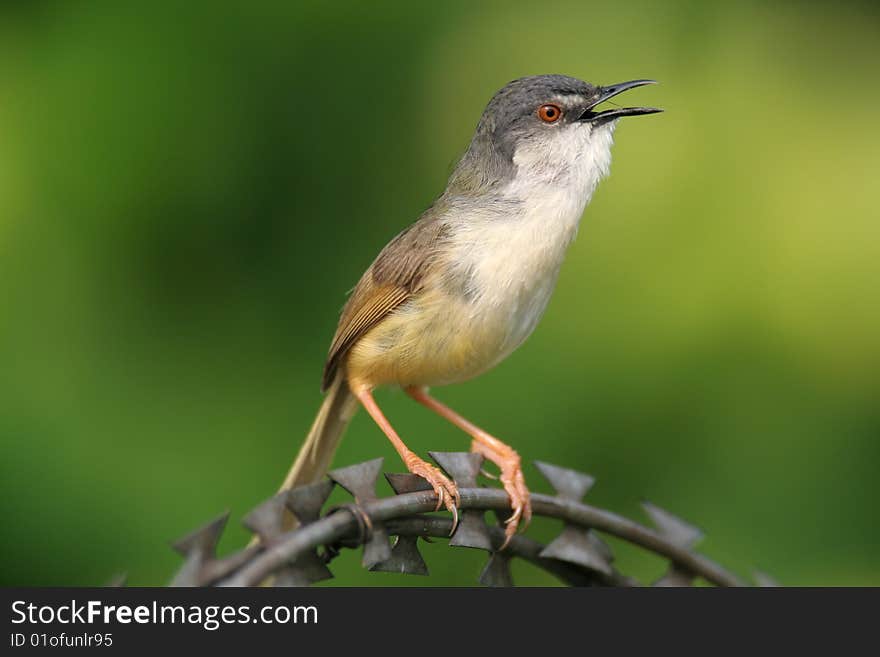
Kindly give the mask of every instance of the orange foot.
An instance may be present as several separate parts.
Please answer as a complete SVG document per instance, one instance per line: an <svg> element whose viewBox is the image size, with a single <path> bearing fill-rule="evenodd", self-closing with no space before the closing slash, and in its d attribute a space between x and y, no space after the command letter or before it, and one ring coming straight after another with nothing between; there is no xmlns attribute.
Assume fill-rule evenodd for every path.
<svg viewBox="0 0 880 657"><path fill-rule="evenodd" d="M530 522L532 514L529 491L525 484L524 478L521 467L521 460L517 452L506 445L495 449L485 444L474 440L471 447L471 451L478 453L497 465L501 471L499 479L509 497L513 513L505 522L505 540L500 549L504 549L508 544L522 522L522 530L526 529Z"/></svg>
<svg viewBox="0 0 880 657"><path fill-rule="evenodd" d="M453 524L450 536L454 533L458 524L458 508L460 504L460 496L456 485L436 467L411 453L404 458L404 463L410 472L423 478L431 485L438 497L438 501L435 510L439 510L443 506L453 514Z"/></svg>

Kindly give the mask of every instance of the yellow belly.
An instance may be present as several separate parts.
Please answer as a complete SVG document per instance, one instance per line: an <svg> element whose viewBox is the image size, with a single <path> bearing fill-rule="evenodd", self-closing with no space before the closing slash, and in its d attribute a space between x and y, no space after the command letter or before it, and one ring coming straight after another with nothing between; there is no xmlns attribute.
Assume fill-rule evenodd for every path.
<svg viewBox="0 0 880 657"><path fill-rule="evenodd" d="M465 299L439 291L419 295L402 305L359 340L350 351L346 364L349 380L372 387L390 384L404 386L426 386L443 385L469 379L487 370L504 357L509 337L509 327L504 318L478 314L474 305Z"/></svg>
<svg viewBox="0 0 880 657"><path fill-rule="evenodd" d="M583 203L560 218L541 206L526 214L493 221L472 221L462 227L452 236L443 260L436 263L430 276L422 282L422 289L380 322L353 345L346 362L346 370L351 384L372 387L389 384L405 386L428 386L454 383L474 377L493 367L520 345L534 330L552 294L566 249L574 237Z"/></svg>
<svg viewBox="0 0 880 657"><path fill-rule="evenodd" d="M493 367L511 353L531 334L541 317L554 288L559 267L543 276L529 279L528 284L508 287L508 294L482 295L478 300L438 283L426 287L431 291L418 294L403 304L362 337L352 348L346 362L346 370L352 386L363 385L370 387L392 384L403 386L434 386L450 384L470 379Z"/></svg>

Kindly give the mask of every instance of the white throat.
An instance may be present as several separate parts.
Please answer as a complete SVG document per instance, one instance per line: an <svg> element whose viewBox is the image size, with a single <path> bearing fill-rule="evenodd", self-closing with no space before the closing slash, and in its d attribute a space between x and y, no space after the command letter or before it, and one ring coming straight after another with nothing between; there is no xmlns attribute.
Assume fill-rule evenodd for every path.
<svg viewBox="0 0 880 657"><path fill-rule="evenodd" d="M491 332L502 334L493 363L501 359L522 343L535 328L551 297L565 253L576 234L580 218L599 181L609 173L613 123L592 132L585 126L574 126L558 131L549 149L545 142L540 150L518 149L513 159L518 173L501 194L512 202L497 212L489 212L484 216L472 214L470 220L457 229L455 239L457 281L459 276L465 279L473 302L470 306L471 321L494 327Z"/></svg>
<svg viewBox="0 0 880 657"><path fill-rule="evenodd" d="M505 193L523 200L527 207L525 214L543 218L545 232L568 231L576 232L578 223L586 205L590 200L600 180L607 176L610 170L611 150L615 121L595 129L577 124L568 126L557 132L551 140L541 143L539 148L523 146L517 149L513 159L518 171Z"/></svg>

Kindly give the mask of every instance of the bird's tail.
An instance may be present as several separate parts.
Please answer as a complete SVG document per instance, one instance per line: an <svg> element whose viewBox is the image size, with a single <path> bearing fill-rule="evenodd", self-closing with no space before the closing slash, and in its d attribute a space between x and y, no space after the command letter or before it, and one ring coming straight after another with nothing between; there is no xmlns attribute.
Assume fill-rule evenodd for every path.
<svg viewBox="0 0 880 657"><path fill-rule="evenodd" d="M315 483L321 479L327 471L346 428L357 409L357 401L346 382L343 372L338 372L328 389L324 400L309 432L288 474L280 488L280 492L297 486ZM294 521L293 516L288 516L285 521L286 528L292 528Z"/></svg>

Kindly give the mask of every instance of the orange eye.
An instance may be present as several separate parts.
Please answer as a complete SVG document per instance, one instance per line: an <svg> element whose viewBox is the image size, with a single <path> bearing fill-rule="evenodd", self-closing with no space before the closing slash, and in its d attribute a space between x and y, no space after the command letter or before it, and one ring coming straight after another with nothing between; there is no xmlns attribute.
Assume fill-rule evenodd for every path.
<svg viewBox="0 0 880 657"><path fill-rule="evenodd" d="M555 123L562 117L562 110L558 105L552 104L544 104L538 108L538 115L540 119L546 123Z"/></svg>

